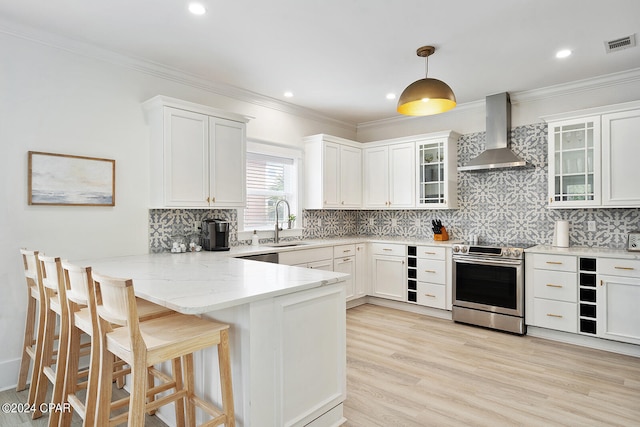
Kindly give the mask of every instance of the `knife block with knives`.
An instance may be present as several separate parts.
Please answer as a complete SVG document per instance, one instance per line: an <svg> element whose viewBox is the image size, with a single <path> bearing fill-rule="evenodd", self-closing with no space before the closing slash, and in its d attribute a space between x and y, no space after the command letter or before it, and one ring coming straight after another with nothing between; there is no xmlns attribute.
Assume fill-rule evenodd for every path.
<svg viewBox="0 0 640 427"><path fill-rule="evenodd" d="M432 229L434 234L434 241L445 241L449 240L449 236L447 231L446 229L442 224L441 220L432 220L432 225L433 225Z"/></svg>

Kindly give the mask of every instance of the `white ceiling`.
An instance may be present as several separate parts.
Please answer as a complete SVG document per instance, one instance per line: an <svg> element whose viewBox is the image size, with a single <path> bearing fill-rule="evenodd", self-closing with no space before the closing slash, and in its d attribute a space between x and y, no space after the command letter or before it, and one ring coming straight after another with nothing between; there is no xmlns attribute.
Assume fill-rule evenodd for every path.
<svg viewBox="0 0 640 427"><path fill-rule="evenodd" d="M640 0L448 0L202 0L209 12L202 17L187 13L187 0L0 0L0 17L2 21L53 34L186 72L192 75L314 110L332 118L355 124L398 116L396 102L384 98L389 91L399 95L408 84L424 76L424 60L416 56L415 50L422 45L434 45L438 50L429 59L429 76L443 80L451 86L460 104L481 100L492 93L525 91L633 69L640 68L640 46L607 54L603 42L634 34L640 39ZM573 56L563 60L556 59L553 54L560 48L573 49ZM294 92L294 98L283 98L284 91Z"/></svg>

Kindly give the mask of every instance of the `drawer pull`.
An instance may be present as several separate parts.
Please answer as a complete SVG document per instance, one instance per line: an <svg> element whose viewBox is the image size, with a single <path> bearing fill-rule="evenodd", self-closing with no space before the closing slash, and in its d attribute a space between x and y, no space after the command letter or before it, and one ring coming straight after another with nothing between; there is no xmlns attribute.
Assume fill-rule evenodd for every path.
<svg viewBox="0 0 640 427"><path fill-rule="evenodd" d="M552 284L546 284L547 287L560 288L564 287L562 285Z"/></svg>
<svg viewBox="0 0 640 427"><path fill-rule="evenodd" d="M547 313L548 318L549 317L562 318L564 317L561 315L549 313Z"/></svg>
<svg viewBox="0 0 640 427"><path fill-rule="evenodd" d="M626 270L631 271L635 269L632 267L624 267L616 266L613 268L620 270Z"/></svg>
<svg viewBox="0 0 640 427"><path fill-rule="evenodd" d="M434 270L425 270L426 273L436 273L436 271Z"/></svg>
<svg viewBox="0 0 640 427"><path fill-rule="evenodd" d="M349 250L343 250L343 253L347 253L351 252L350 248Z"/></svg>
<svg viewBox="0 0 640 427"><path fill-rule="evenodd" d="M436 298L436 296L432 294L425 294L426 297L435 298Z"/></svg>
<svg viewBox="0 0 640 427"><path fill-rule="evenodd" d="M345 262L351 262L351 259L349 258L344 258L343 261L343 262L347 263Z"/></svg>
<svg viewBox="0 0 640 427"><path fill-rule="evenodd" d="M563 264L562 262L554 261L546 261L547 264L557 265L561 265Z"/></svg>
<svg viewBox="0 0 640 427"><path fill-rule="evenodd" d="M425 255L436 255L436 252L425 252Z"/></svg>
<svg viewBox="0 0 640 427"><path fill-rule="evenodd" d="M383 251L391 251L394 249L387 248L383 248Z"/></svg>

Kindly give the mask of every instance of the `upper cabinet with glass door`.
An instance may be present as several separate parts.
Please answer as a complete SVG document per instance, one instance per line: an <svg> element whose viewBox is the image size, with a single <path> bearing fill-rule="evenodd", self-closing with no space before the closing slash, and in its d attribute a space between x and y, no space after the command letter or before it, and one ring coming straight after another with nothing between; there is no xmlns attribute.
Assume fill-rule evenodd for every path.
<svg viewBox="0 0 640 427"><path fill-rule="evenodd" d="M417 141L416 146L417 173L416 206L420 208L457 208L457 144L458 135L452 132L435 135L431 138Z"/></svg>
<svg viewBox="0 0 640 427"><path fill-rule="evenodd" d="M600 205L600 119L597 115L578 119L555 122L550 122L548 126L549 174L549 207L583 207Z"/></svg>
<svg viewBox="0 0 640 427"><path fill-rule="evenodd" d="M625 103L542 117L548 124L549 190L548 203L550 208L612 207L640 207L640 187L636 183L638 159L640 155L640 101Z"/></svg>

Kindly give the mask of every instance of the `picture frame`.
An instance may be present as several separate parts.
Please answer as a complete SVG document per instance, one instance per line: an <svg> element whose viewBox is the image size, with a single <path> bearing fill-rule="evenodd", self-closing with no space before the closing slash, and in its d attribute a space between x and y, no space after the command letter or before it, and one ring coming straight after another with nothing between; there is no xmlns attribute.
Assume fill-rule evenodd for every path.
<svg viewBox="0 0 640 427"><path fill-rule="evenodd" d="M115 160L64 154L28 151L28 205L75 206L115 206Z"/></svg>

